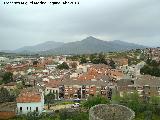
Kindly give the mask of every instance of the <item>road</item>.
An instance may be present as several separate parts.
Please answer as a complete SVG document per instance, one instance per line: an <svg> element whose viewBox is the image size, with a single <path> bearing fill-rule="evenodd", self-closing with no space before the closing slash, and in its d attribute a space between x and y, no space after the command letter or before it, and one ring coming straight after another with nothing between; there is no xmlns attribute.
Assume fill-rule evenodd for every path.
<svg viewBox="0 0 160 120"><path fill-rule="evenodd" d="M50 110L54 110L53 111L62 109L71 108L71 105L73 104L68 104L64 105L57 105L53 106L53 104L50 108ZM48 106L45 106L46 111L48 108Z"/></svg>

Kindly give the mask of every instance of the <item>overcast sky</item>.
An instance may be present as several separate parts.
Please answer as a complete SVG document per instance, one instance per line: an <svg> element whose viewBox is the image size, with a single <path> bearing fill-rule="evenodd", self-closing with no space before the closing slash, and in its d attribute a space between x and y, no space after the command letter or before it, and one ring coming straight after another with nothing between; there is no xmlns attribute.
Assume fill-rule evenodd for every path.
<svg viewBox="0 0 160 120"><path fill-rule="evenodd" d="M11 1L9 0L0 0L0 50L11 50L19 48L23 46L33 45L47 41L51 41L68 42L81 40L88 36L93 36L103 40L120 40L151 46L160 46L160 0L67 0L70 1L79 1L79 5L53 5L55 6L49 4L45 5L12 5L14 4L6 5L3 4L4 1ZM52 1L59 1L57 0L42 0L47 2ZM17 1L30 1L28 0L17 0ZM11 0L12 1L16 1L16 0ZM39 1L35 0L33 1Z"/></svg>

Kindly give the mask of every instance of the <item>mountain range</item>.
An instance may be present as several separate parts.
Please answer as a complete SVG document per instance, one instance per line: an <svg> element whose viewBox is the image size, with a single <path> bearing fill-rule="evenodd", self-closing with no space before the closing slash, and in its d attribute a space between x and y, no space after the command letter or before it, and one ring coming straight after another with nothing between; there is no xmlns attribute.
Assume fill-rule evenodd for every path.
<svg viewBox="0 0 160 120"><path fill-rule="evenodd" d="M48 41L40 44L38 44L34 46L25 46L21 48L14 50L15 53L21 53L25 52L38 53L36 52L51 50L52 48L52 50L59 47L63 45L65 43L60 42Z"/></svg>
<svg viewBox="0 0 160 120"><path fill-rule="evenodd" d="M146 46L130 43L118 40L111 41L107 41L101 40L91 36L88 37L80 41L72 42L67 43L59 42L50 41L33 46L26 46L19 49L13 51L13 52L18 53L31 53L48 54L86 54L95 53L106 52L123 51L134 49L142 48L146 48Z"/></svg>

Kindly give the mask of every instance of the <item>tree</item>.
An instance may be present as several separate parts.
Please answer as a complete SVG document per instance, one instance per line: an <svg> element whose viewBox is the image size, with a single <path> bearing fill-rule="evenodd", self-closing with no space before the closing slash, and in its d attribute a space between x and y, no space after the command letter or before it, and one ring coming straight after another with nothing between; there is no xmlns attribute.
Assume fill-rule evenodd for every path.
<svg viewBox="0 0 160 120"><path fill-rule="evenodd" d="M106 63L105 59L105 55L101 53L98 55L100 63L104 63L105 64Z"/></svg>
<svg viewBox="0 0 160 120"><path fill-rule="evenodd" d="M102 64L100 63L104 64L108 64L107 63L105 59L105 55L102 53L98 53L100 54L91 54L89 58L90 58L90 61L94 64Z"/></svg>
<svg viewBox="0 0 160 120"><path fill-rule="evenodd" d="M81 64L86 63L87 63L87 61L86 57L82 57L80 60L80 62Z"/></svg>
<svg viewBox="0 0 160 120"><path fill-rule="evenodd" d="M150 97L150 99L148 100L146 100L140 97L139 96L137 92L131 93L130 94L126 92L126 93L123 94L123 97L121 97L118 95L116 96L115 94L112 98L114 99L112 99L112 103L120 104L128 107L134 111L136 115L136 119L134 120L140 120L141 116L143 120L150 120L154 119L154 116L160 116L160 97L156 96L158 97L153 96L155 97ZM153 115L153 119L152 117ZM157 120L156 118L155 120Z"/></svg>
<svg viewBox="0 0 160 120"><path fill-rule="evenodd" d="M48 105L48 109L50 109L50 104L54 102L55 98L55 94L54 93L50 93L46 95L45 98L45 103L49 104Z"/></svg>
<svg viewBox="0 0 160 120"><path fill-rule="evenodd" d="M7 102L11 102L15 101L15 96L10 94L8 90L2 87L1 89L0 87L0 103Z"/></svg>
<svg viewBox="0 0 160 120"><path fill-rule="evenodd" d="M111 59L109 63L109 65L113 68L111 69L115 69L116 68L115 63L112 59Z"/></svg>
<svg viewBox="0 0 160 120"><path fill-rule="evenodd" d="M122 96L119 103L130 108L137 113L141 112L145 110L145 105L144 107L145 103L144 105L143 102L139 97L138 93L136 92L129 94L128 93L124 93L123 98Z"/></svg>
<svg viewBox="0 0 160 120"><path fill-rule="evenodd" d="M93 106L100 104L106 104L111 102L106 98L99 95L95 96L90 96L87 101L83 103L83 107L87 108L91 108Z"/></svg>
<svg viewBox="0 0 160 120"><path fill-rule="evenodd" d="M33 61L33 65L37 65L38 63L38 61Z"/></svg>
<svg viewBox="0 0 160 120"><path fill-rule="evenodd" d="M156 67L160 65L159 64L156 60L152 60L149 65L152 66Z"/></svg>
<svg viewBox="0 0 160 120"><path fill-rule="evenodd" d="M67 63L65 62L64 62L56 67L59 69L69 69L69 67Z"/></svg>
<svg viewBox="0 0 160 120"><path fill-rule="evenodd" d="M140 73L142 74L146 74L158 77L160 77L160 68L157 67L159 66L152 66L146 65L140 69Z"/></svg>
<svg viewBox="0 0 160 120"><path fill-rule="evenodd" d="M4 74L2 78L3 78L2 82L3 80L3 84L4 82L5 84L13 81L13 74L11 72L8 72L4 73Z"/></svg>
<svg viewBox="0 0 160 120"><path fill-rule="evenodd" d="M151 61L151 59L147 58L146 63L146 64L150 65Z"/></svg>
<svg viewBox="0 0 160 120"><path fill-rule="evenodd" d="M149 101L150 105L151 103L150 107L151 105L150 109L151 107L150 111L151 110L155 113L160 115L159 112L160 114L159 110L160 112L160 97L154 96L152 96Z"/></svg>
<svg viewBox="0 0 160 120"><path fill-rule="evenodd" d="M78 61L80 57L80 55L75 55L73 56L68 56L67 59L74 61Z"/></svg>
<svg viewBox="0 0 160 120"><path fill-rule="evenodd" d="M140 69L140 73L143 74L150 74L151 70L151 68L147 65L146 65Z"/></svg>
<svg viewBox="0 0 160 120"><path fill-rule="evenodd" d="M150 72L151 75L154 76L160 77L160 69L156 67L153 67Z"/></svg>
<svg viewBox="0 0 160 120"><path fill-rule="evenodd" d="M96 54L91 54L89 57L90 61L93 62L94 60L95 58L96 60Z"/></svg>
<svg viewBox="0 0 160 120"><path fill-rule="evenodd" d="M160 105L160 97L156 96L152 96L150 99L150 103L154 105Z"/></svg>
<svg viewBox="0 0 160 120"><path fill-rule="evenodd" d="M145 111L144 114L144 120L152 120L152 111Z"/></svg>
<svg viewBox="0 0 160 120"><path fill-rule="evenodd" d="M94 58L94 60L93 58L91 62L94 64L100 64L100 59L98 58Z"/></svg>

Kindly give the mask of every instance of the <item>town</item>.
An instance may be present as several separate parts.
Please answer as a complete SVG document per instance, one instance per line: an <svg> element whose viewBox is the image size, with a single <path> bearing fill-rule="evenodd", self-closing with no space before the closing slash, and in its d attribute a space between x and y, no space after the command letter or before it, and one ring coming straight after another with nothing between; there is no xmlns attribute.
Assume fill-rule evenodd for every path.
<svg viewBox="0 0 160 120"><path fill-rule="evenodd" d="M22 114L28 117L22 119L32 119L44 119L38 117L45 114L47 117L43 118L47 120L50 118L46 115L51 115L50 119L54 119L58 120L63 119L67 119L87 120L89 108L95 105L103 103L113 103L125 105L130 108L136 113L135 120L138 120L138 116L145 117L142 114L146 114L144 110L148 107L141 107L141 115L138 108L140 103L135 103L136 99L146 104L152 105L153 111L149 109L152 113L148 112L148 117L153 116L158 120L160 115L159 111L160 109L160 64L160 48L147 48L143 49L137 49L120 52L114 52L74 55L50 55L42 56L37 54L35 55L28 55L10 54L0 53L0 119L11 119L16 120L22 118ZM78 118L66 118L72 113L76 111L80 111L82 118L79 118L74 114L73 116ZM58 119L57 114L62 113L59 111L68 109L70 112L63 115L64 118L60 118L62 114ZM131 101L131 105L129 106L127 101Z"/></svg>

